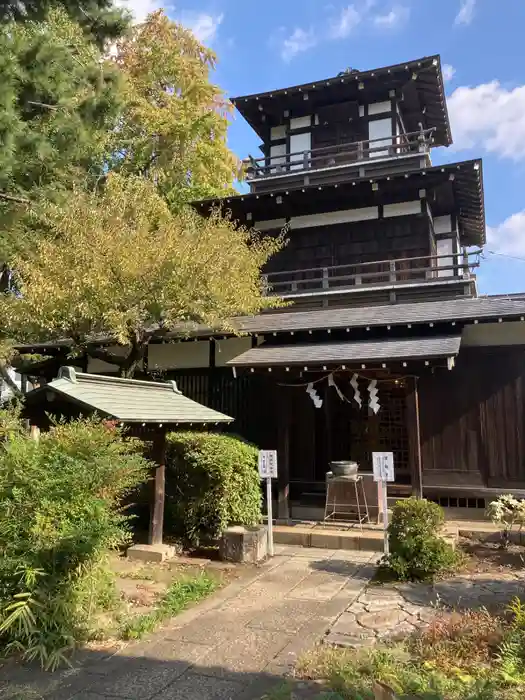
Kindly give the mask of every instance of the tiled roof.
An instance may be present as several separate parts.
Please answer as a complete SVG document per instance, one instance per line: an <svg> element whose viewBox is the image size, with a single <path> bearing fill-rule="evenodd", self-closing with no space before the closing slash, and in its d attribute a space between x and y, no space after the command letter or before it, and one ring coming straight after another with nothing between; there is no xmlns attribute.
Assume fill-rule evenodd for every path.
<svg viewBox="0 0 525 700"><path fill-rule="evenodd" d="M32 395L43 391L47 392L51 390L60 394L87 408L115 418L125 423L146 423L211 424L231 422L232 418L200 404L182 395L174 382L163 383L110 377L77 372L72 368L61 368L59 378L27 395L30 401Z"/></svg>
<svg viewBox="0 0 525 700"><path fill-rule="evenodd" d="M239 317L233 321L238 329L247 333L259 333L342 328L359 328L377 326L464 321L485 320L503 318L525 318L525 299L515 299L482 297L473 299L460 299L426 302L392 304L390 305L346 308L328 308L320 310L299 312L287 311L276 313L266 313L250 317Z"/></svg>
<svg viewBox="0 0 525 700"><path fill-rule="evenodd" d="M363 361L403 360L452 357L458 354L461 341L461 335L443 337L432 337L401 339L390 339L382 341L349 342L276 346L266 345L251 349L232 359L227 364L234 366L266 366L333 363Z"/></svg>

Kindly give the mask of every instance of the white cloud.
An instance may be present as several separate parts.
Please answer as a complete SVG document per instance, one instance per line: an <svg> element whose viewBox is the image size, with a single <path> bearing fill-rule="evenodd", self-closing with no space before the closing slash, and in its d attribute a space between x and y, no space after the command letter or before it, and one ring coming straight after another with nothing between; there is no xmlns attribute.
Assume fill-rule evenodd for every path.
<svg viewBox="0 0 525 700"><path fill-rule="evenodd" d="M209 44L213 42L217 35L218 30L224 18L224 14L214 15L203 13L184 13L181 18L182 24L192 31L196 38L202 43Z"/></svg>
<svg viewBox="0 0 525 700"><path fill-rule="evenodd" d="M281 56L285 61L289 61L298 54L311 48L317 44L317 38L313 29L306 30L298 27L294 29L291 35L287 37L282 41Z"/></svg>
<svg viewBox="0 0 525 700"><path fill-rule="evenodd" d="M525 256L525 209L510 216L500 224L494 227L487 227L487 249L501 254L520 256Z"/></svg>
<svg viewBox="0 0 525 700"><path fill-rule="evenodd" d="M147 15L159 9L163 6L162 0L117 0L117 5L130 11L133 16L135 22L141 23L146 19Z"/></svg>
<svg viewBox="0 0 525 700"><path fill-rule="evenodd" d="M452 80L456 72L456 69L450 64L443 64L442 66L442 70L443 78L445 82Z"/></svg>
<svg viewBox="0 0 525 700"><path fill-rule="evenodd" d="M407 22L411 13L407 6L397 4L393 5L389 11L382 14L374 14L371 10L376 4L377 0L358 0L341 8L328 23L328 30L316 33L312 27L308 29L296 27L289 36L284 36L285 30L282 26L270 40L271 45L280 47L281 56L285 61L289 61L298 54L308 50L323 42L347 38L359 26L369 27L382 30L389 30L397 28ZM331 6L328 9L333 11L335 7Z"/></svg>
<svg viewBox="0 0 525 700"><path fill-rule="evenodd" d="M457 149L480 147L487 151L517 161L525 159L525 84L511 89L503 86L498 80L472 87L458 87L447 100L452 132Z"/></svg>
<svg viewBox="0 0 525 700"><path fill-rule="evenodd" d="M384 29L394 29L404 24L408 21L410 14L410 10L407 6L395 5L388 13L382 14L378 14L373 17L373 22L376 27Z"/></svg>
<svg viewBox="0 0 525 700"><path fill-rule="evenodd" d="M460 0L460 7L455 19L454 23L457 25L462 25L460 24L468 25L472 22L474 15L476 0Z"/></svg>
<svg viewBox="0 0 525 700"><path fill-rule="evenodd" d="M224 14L213 15L203 12L182 12L180 19L181 23L193 32L197 39L203 43L212 43L216 37L218 29L224 18ZM144 21L149 14L165 7L167 3L166 0L116 0L117 5L129 10L132 14L135 22L139 23Z"/></svg>
<svg viewBox="0 0 525 700"><path fill-rule="evenodd" d="M346 38L361 22L363 18L362 12L360 12L356 9L355 5L351 4L341 10L340 14L336 19L332 21L331 26L330 36L335 39Z"/></svg>

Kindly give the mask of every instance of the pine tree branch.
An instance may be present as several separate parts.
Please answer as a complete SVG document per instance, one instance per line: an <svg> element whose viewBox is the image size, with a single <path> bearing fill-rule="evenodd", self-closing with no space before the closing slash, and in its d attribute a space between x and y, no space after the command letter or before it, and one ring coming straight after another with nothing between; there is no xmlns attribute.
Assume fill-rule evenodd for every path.
<svg viewBox="0 0 525 700"><path fill-rule="evenodd" d="M27 104L40 107L54 111L58 111L59 107L35 101L28 101Z"/></svg>
<svg viewBox="0 0 525 700"><path fill-rule="evenodd" d="M18 203L26 204L30 204L31 203L29 199L12 195L7 194L7 193L0 192L0 199L1 199Z"/></svg>

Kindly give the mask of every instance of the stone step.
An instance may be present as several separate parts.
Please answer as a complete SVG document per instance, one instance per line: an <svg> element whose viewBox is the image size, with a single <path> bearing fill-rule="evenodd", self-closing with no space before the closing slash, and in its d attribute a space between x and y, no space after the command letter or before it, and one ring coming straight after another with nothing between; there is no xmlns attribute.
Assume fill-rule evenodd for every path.
<svg viewBox="0 0 525 700"><path fill-rule="evenodd" d="M376 552L382 552L384 548L384 532L382 527L369 526L361 528L357 527L341 529L315 522L310 523L302 521L285 525L277 524L273 527L274 544L334 549L371 551ZM458 542L458 526L446 524L443 533L444 539L453 546Z"/></svg>
<svg viewBox="0 0 525 700"><path fill-rule="evenodd" d="M384 534L382 529L364 529L355 528L342 530L331 528L315 523L308 524L303 523L295 525L275 525L273 531L275 544L332 549L357 550L379 552L383 551Z"/></svg>

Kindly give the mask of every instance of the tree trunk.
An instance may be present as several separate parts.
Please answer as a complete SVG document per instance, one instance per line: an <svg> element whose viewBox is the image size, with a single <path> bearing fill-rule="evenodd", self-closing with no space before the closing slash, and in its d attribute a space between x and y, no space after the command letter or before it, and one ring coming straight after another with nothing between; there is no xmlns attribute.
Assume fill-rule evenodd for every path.
<svg viewBox="0 0 525 700"><path fill-rule="evenodd" d="M142 336L137 333L131 340L131 347L130 351L120 366L119 375L124 378L133 378L135 373L142 363L144 359L147 346L149 342L149 337Z"/></svg>
<svg viewBox="0 0 525 700"><path fill-rule="evenodd" d="M11 377L8 372L8 364L4 361L0 361L0 376L7 385L12 391L14 395L18 397L22 397L23 393L16 384Z"/></svg>

